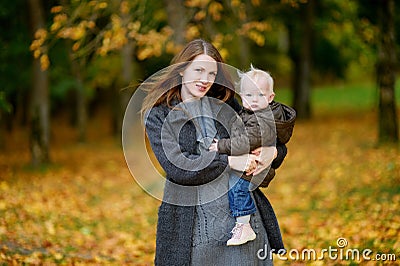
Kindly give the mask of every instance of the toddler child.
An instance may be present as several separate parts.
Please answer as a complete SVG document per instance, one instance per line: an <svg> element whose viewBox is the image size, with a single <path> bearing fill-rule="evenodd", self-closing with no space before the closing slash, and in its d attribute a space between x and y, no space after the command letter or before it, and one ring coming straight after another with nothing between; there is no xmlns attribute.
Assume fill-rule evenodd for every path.
<svg viewBox="0 0 400 266"><path fill-rule="evenodd" d="M285 117L285 111L290 107L277 103L273 101L275 94L273 88L273 79L269 73L255 68L251 64L251 69L247 72L240 75L240 94L242 101L242 108L235 119L231 123L229 139L215 139L208 150L216 151L230 155L236 155L247 154L259 147L264 146L275 146L277 140L286 143L291 135L294 123L294 116ZM256 208L250 193L251 188L257 187L260 183L260 178L262 179L267 175L269 168L256 176L252 177L251 182L240 176L244 177L241 173L232 170L230 174L229 183L230 188L228 194L230 207L232 214L236 220L236 224L232 231L233 235L227 242L227 246L240 245L255 239L256 235L250 224L250 215L256 212ZM271 104L279 108L274 108L274 114L270 107ZM274 124L278 118L279 128ZM283 140L278 139L281 135ZM292 113L296 113L291 109Z"/></svg>

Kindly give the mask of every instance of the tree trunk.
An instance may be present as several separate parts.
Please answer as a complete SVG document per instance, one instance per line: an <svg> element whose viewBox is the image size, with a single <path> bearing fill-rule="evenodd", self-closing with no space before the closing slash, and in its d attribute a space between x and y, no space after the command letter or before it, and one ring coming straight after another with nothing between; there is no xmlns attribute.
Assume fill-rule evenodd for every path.
<svg viewBox="0 0 400 266"><path fill-rule="evenodd" d="M310 85L311 71L311 49L313 34L314 0L310 0L301 7L300 14L301 21L303 21L300 26L300 36L296 35L300 38L300 50L298 56L293 60L294 64L293 72L292 87L294 93L293 102L293 106L297 112L297 117L301 119L309 119L311 116L311 89ZM293 31L291 34L291 46L295 45Z"/></svg>
<svg viewBox="0 0 400 266"><path fill-rule="evenodd" d="M396 102L395 97L395 91L396 69L397 65L396 59L394 20L394 0L383 0L378 3L378 21L380 37L379 35L377 70L377 79L379 91L379 113L378 117L379 121L379 143L385 143L390 142L397 143L399 139Z"/></svg>
<svg viewBox="0 0 400 266"><path fill-rule="evenodd" d="M122 135L122 124L126 108L132 95L132 89L129 84L133 84L135 75L138 72L134 66L138 63L135 61L134 54L135 48L132 40L129 40L127 44L123 47L121 51L122 67L122 84L118 84L114 90L116 91L112 93L116 96L115 97L116 101L114 101L113 112L114 116L113 129L114 134L118 137Z"/></svg>
<svg viewBox="0 0 400 266"><path fill-rule="evenodd" d="M120 55L121 57L122 79L114 83L112 94L112 100L111 104L112 112L112 132L116 137L120 137L122 134L122 130L123 120L126 108L129 102L132 95L133 89L130 85L131 85L138 73L137 62L135 59L135 42L128 38L128 42L122 47ZM123 24L126 25L133 19L129 13L120 13L123 20Z"/></svg>
<svg viewBox="0 0 400 266"><path fill-rule="evenodd" d="M76 95L77 99L77 107L78 137L78 141L81 142L86 142L88 116L87 97L83 79L82 74L83 72L82 67L79 67L77 72L76 70L75 73L75 77L77 81L78 86ZM78 63L77 65L82 65Z"/></svg>
<svg viewBox="0 0 400 266"><path fill-rule="evenodd" d="M3 111L0 107L0 151L4 150L5 146L5 132L4 134L5 128L4 126L5 122L2 114L3 112Z"/></svg>
<svg viewBox="0 0 400 266"><path fill-rule="evenodd" d="M78 142L86 142L87 125L88 117L87 96L84 85L84 77L83 75L84 71L84 67L87 61L83 58L74 58L72 51L70 49L69 54L71 65L71 71L76 81L77 85L75 89L74 94L76 105L75 114L73 124L77 126L78 132ZM68 44L71 44L71 41L67 41Z"/></svg>
<svg viewBox="0 0 400 266"><path fill-rule="evenodd" d="M250 61L250 51L249 42L245 37L241 35L237 35L238 46L239 48L238 54L239 60L239 67L242 69L249 69L250 67L251 62Z"/></svg>
<svg viewBox="0 0 400 266"><path fill-rule="evenodd" d="M49 117L48 74L47 70L41 70L40 59L33 59L33 74L32 91L30 107L30 140L31 158L33 166L38 166L45 163L48 163L50 159L49 152L49 138L50 124ZM44 16L43 13L41 0L29 0L30 16L32 28L32 32L35 33L40 28L45 28Z"/></svg>
<svg viewBox="0 0 400 266"><path fill-rule="evenodd" d="M164 5L166 9L167 15L168 23L174 31L173 36L174 43L178 46L183 46L185 43L185 37L186 27L188 20L187 15L187 11L184 6L184 1L180 0L164 0Z"/></svg>

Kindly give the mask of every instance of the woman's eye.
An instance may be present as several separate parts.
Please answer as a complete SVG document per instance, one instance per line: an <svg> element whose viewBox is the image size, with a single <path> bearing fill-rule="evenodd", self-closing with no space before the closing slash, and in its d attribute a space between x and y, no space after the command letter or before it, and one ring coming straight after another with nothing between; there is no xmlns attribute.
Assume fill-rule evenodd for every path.
<svg viewBox="0 0 400 266"><path fill-rule="evenodd" d="M215 72L211 72L210 75L216 77L217 73Z"/></svg>

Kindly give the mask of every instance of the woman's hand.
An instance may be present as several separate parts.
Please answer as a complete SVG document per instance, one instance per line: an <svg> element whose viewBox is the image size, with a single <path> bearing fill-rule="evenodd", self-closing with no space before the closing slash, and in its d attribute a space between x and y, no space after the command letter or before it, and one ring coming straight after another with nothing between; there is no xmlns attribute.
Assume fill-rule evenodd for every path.
<svg viewBox="0 0 400 266"><path fill-rule="evenodd" d="M233 156L228 156L228 162L230 167L235 170L242 172L246 171L246 175L249 175L253 173L257 168L258 163L257 160L257 156L253 154L243 154L245 155Z"/></svg>
<svg viewBox="0 0 400 266"><path fill-rule="evenodd" d="M257 156L256 159L257 163L258 163L257 167L253 172L254 176L260 173L264 170L271 165L272 161L277 157L277 150L275 146L270 146L268 147L260 147L252 151L252 154Z"/></svg>
<svg viewBox="0 0 400 266"><path fill-rule="evenodd" d="M209 148L209 151L217 151L218 153L218 139L214 139Z"/></svg>

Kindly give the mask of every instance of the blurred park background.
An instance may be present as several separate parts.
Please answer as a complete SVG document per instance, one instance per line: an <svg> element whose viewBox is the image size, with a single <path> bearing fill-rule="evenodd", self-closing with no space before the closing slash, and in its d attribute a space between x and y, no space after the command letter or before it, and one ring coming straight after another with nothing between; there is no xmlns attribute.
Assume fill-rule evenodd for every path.
<svg viewBox="0 0 400 266"><path fill-rule="evenodd" d="M374 254L386 254L386 261L347 259L276 260L276 264L371 264L394 264L393 254L400 260L400 192L399 118L400 86L396 79L399 70L400 34L400 2L393 0L221 0L146 0L79 1L73 0L13 0L0 3L0 178L0 265L15 264L83 264L152 265L155 247L155 230L159 201L146 194L133 179L126 165L121 145L121 126L126 105L140 82L168 65L176 52L190 40L200 37L210 41L219 49L227 64L245 71L252 64L271 73L275 80L276 99L294 107L299 113L293 136L288 145L289 153L269 188L263 189L277 212L287 249L326 249L330 246L337 247L337 239L343 236L348 242L346 248L371 249ZM137 154L137 167L146 159L147 154Z"/></svg>

